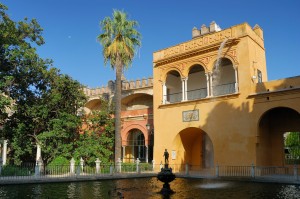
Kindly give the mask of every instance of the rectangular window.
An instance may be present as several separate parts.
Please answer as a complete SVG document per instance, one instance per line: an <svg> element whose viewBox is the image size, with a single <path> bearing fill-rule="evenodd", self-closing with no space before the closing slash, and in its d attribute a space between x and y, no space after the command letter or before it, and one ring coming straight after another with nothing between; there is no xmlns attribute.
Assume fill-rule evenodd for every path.
<svg viewBox="0 0 300 199"><path fill-rule="evenodd" d="M262 72L259 70L257 70L258 83L261 83L262 81Z"/></svg>

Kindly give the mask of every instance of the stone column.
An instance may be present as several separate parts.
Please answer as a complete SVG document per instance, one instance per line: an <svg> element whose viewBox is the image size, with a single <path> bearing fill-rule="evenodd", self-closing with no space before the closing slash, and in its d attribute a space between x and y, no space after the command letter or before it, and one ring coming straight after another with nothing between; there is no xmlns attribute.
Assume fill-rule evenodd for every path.
<svg viewBox="0 0 300 199"><path fill-rule="evenodd" d="M139 173L140 173L140 170L139 165L140 161L139 158L137 158L136 163L136 172Z"/></svg>
<svg viewBox="0 0 300 199"><path fill-rule="evenodd" d="M123 159L123 163L125 158L125 151L126 153L125 149L127 149L125 147L127 146L122 146L122 150L123 156L122 154Z"/></svg>
<svg viewBox="0 0 300 199"><path fill-rule="evenodd" d="M188 77L186 77L185 80L185 89L184 87L185 91L184 93L185 99L183 100L187 101L188 100L187 93L187 83Z"/></svg>
<svg viewBox="0 0 300 199"><path fill-rule="evenodd" d="M96 164L96 174L97 174L101 173L101 169L100 164L101 162L98 157L95 162Z"/></svg>
<svg viewBox="0 0 300 199"><path fill-rule="evenodd" d="M214 96L213 91L213 87L212 78L212 74L209 75L210 91L210 96Z"/></svg>
<svg viewBox="0 0 300 199"><path fill-rule="evenodd" d="M211 96L210 91L211 93L210 88L210 84L209 80L210 82L209 73L205 73L206 77L207 89L207 97L210 97Z"/></svg>
<svg viewBox="0 0 300 199"><path fill-rule="evenodd" d="M135 151L135 146L133 144L132 149L132 153L131 151L132 155L133 161L134 163L135 155L134 157ZM130 161L131 163L131 158Z"/></svg>
<svg viewBox="0 0 300 199"><path fill-rule="evenodd" d="M298 181L298 169L296 163L294 166L294 180Z"/></svg>
<svg viewBox="0 0 300 199"><path fill-rule="evenodd" d="M3 166L6 165L7 153L7 140L3 140L3 146L2 155L2 159L3 163L2 164Z"/></svg>
<svg viewBox="0 0 300 199"><path fill-rule="evenodd" d="M83 173L84 160L83 160L81 156L80 161L81 173Z"/></svg>
<svg viewBox="0 0 300 199"><path fill-rule="evenodd" d="M73 157L70 161L70 174L75 174L75 161Z"/></svg>
<svg viewBox="0 0 300 199"><path fill-rule="evenodd" d="M116 171L119 173L121 173L121 170L122 162L120 158L118 158L116 168L117 166Z"/></svg>
<svg viewBox="0 0 300 199"><path fill-rule="evenodd" d="M0 159L0 174L1 176L3 162L1 156Z"/></svg>
<svg viewBox="0 0 300 199"><path fill-rule="evenodd" d="M40 144L37 144L36 158L36 163L41 157L41 149Z"/></svg>
<svg viewBox="0 0 300 199"><path fill-rule="evenodd" d="M185 174L188 175L189 175L189 165L187 163L185 166Z"/></svg>
<svg viewBox="0 0 300 199"><path fill-rule="evenodd" d="M148 146L146 146L146 163L148 163Z"/></svg>
<svg viewBox="0 0 300 199"><path fill-rule="evenodd" d="M36 177L40 176L41 172L42 174L43 168L43 162L41 158L41 157L37 160L35 168L35 175Z"/></svg>
<svg viewBox="0 0 300 199"><path fill-rule="evenodd" d="M162 86L163 94L163 99L162 97L163 101L162 99L162 104L166 104L167 98L167 88L165 82L163 82Z"/></svg>
<svg viewBox="0 0 300 199"><path fill-rule="evenodd" d="M155 169L155 160L152 160L152 171L156 170Z"/></svg>
<svg viewBox="0 0 300 199"><path fill-rule="evenodd" d="M219 177L219 166L217 165L215 169L216 169L215 174L216 172L216 177Z"/></svg>
<svg viewBox="0 0 300 199"><path fill-rule="evenodd" d="M235 72L235 93L238 93L239 92L238 87L238 77L237 68L236 67L234 68Z"/></svg>
<svg viewBox="0 0 300 199"><path fill-rule="evenodd" d="M251 169L251 177L254 178L255 178L255 167L253 163L252 162Z"/></svg>
<svg viewBox="0 0 300 199"><path fill-rule="evenodd" d="M180 79L182 80L182 100L180 101L185 101L185 79L184 78Z"/></svg>

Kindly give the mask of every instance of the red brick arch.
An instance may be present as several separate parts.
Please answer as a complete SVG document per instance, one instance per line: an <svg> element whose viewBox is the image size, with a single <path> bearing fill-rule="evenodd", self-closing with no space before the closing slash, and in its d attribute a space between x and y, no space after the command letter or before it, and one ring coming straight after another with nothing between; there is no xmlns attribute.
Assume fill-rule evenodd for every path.
<svg viewBox="0 0 300 199"><path fill-rule="evenodd" d="M136 129L140 130L143 134L145 138L145 145L147 146L149 145L148 136L148 132L146 128L146 123L143 121L139 122L142 124L128 124L124 126L123 127L122 132L121 130L122 146L125 146L126 144L126 143L129 133L132 129Z"/></svg>

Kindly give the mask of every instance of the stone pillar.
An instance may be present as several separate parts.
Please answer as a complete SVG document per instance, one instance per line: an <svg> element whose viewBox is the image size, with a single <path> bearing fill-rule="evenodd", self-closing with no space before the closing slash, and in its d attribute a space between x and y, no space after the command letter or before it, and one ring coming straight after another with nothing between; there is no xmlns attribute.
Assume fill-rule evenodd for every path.
<svg viewBox="0 0 300 199"><path fill-rule="evenodd" d="M98 157L95 162L96 164L96 174L97 174L101 173L101 169L100 164L101 162Z"/></svg>
<svg viewBox="0 0 300 199"><path fill-rule="evenodd" d="M40 176L41 172L42 174L43 168L43 162L41 156L37 161L35 168L35 175L36 177Z"/></svg>
<svg viewBox="0 0 300 199"><path fill-rule="evenodd" d="M3 140L3 144L2 157L3 165L2 163L3 166L6 165L7 153L7 140Z"/></svg>
<svg viewBox="0 0 300 199"><path fill-rule="evenodd" d="M189 175L189 166L190 165L186 164L185 169L185 174L188 175Z"/></svg>
<svg viewBox="0 0 300 199"><path fill-rule="evenodd" d="M135 148L136 147L132 146L132 153L131 151L133 160L133 163L135 158L134 156L135 152ZM130 161L131 163L131 160Z"/></svg>
<svg viewBox="0 0 300 199"><path fill-rule="evenodd" d="M0 176L2 172L2 169L3 161L1 157L0 158Z"/></svg>
<svg viewBox="0 0 300 199"><path fill-rule="evenodd" d="M139 158L137 158L136 163L136 172L139 173L140 173L140 167L139 166L140 162Z"/></svg>
<svg viewBox="0 0 300 199"><path fill-rule="evenodd" d="M110 175L113 175L113 166L111 164L110 169Z"/></svg>
<svg viewBox="0 0 300 199"><path fill-rule="evenodd" d="M41 149L40 144L37 144L36 158L36 163L41 157Z"/></svg>
<svg viewBox="0 0 300 199"><path fill-rule="evenodd" d="M166 104L167 100L167 88L165 82L162 84L163 96L162 104Z"/></svg>
<svg viewBox="0 0 300 199"><path fill-rule="evenodd" d="M255 167L253 163L252 162L251 169L251 177L254 178L255 178Z"/></svg>
<svg viewBox="0 0 300 199"><path fill-rule="evenodd" d="M152 160L152 171L156 170L155 169L155 160Z"/></svg>
<svg viewBox="0 0 300 199"><path fill-rule="evenodd" d="M116 172L121 173L121 170L122 162L120 158L118 158L116 166Z"/></svg>
<svg viewBox="0 0 300 199"><path fill-rule="evenodd" d="M81 173L83 173L84 160L83 160L81 156L80 161Z"/></svg>
<svg viewBox="0 0 300 199"><path fill-rule="evenodd" d="M184 97L185 97L184 100L187 101L188 100L187 93L187 82L188 78L186 76L185 81L185 86L184 90L185 88Z"/></svg>
<svg viewBox="0 0 300 199"><path fill-rule="evenodd" d="M238 93L239 92L238 87L238 77L237 68L234 68L235 72L235 93Z"/></svg>
<svg viewBox="0 0 300 199"><path fill-rule="evenodd" d="M206 77L207 89L207 97L210 97L211 96L210 91L211 93L210 88L210 84L209 80L210 82L209 73L205 73Z"/></svg>
<svg viewBox="0 0 300 199"><path fill-rule="evenodd" d="M138 157L136 158L141 158L141 146L139 144L138 149Z"/></svg>
<svg viewBox="0 0 300 199"><path fill-rule="evenodd" d="M219 177L219 166L217 164L216 169L216 177Z"/></svg>
<svg viewBox="0 0 300 199"><path fill-rule="evenodd" d="M214 96L213 91L213 87L212 78L212 74L209 75L210 91L210 96Z"/></svg>
<svg viewBox="0 0 300 199"><path fill-rule="evenodd" d="M180 101L185 101L185 80L186 79L182 78L182 100Z"/></svg>
<svg viewBox="0 0 300 199"><path fill-rule="evenodd" d="M75 174L75 161L73 157L70 161L70 174Z"/></svg>
<svg viewBox="0 0 300 199"><path fill-rule="evenodd" d="M294 165L294 180L296 180L297 182L298 178L298 170L297 165Z"/></svg>
<svg viewBox="0 0 300 199"><path fill-rule="evenodd" d="M122 150L123 156L122 154L123 159L123 163L125 158L125 151L126 153L125 149L127 149L125 147L127 146L122 146Z"/></svg>
<svg viewBox="0 0 300 199"><path fill-rule="evenodd" d="M146 146L146 163L148 163L148 146Z"/></svg>

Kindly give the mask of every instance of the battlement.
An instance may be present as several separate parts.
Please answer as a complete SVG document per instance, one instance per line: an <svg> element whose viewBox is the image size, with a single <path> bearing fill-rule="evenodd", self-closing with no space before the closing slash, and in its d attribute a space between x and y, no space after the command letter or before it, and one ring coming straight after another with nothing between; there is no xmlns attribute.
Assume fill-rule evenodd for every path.
<svg viewBox="0 0 300 199"><path fill-rule="evenodd" d="M204 24L202 25L200 29L197 29L195 26L192 30L192 38L198 37L208 33L221 31L221 29L218 24L217 24L213 21L211 22L209 27L205 27L207 26Z"/></svg>
<svg viewBox="0 0 300 199"><path fill-rule="evenodd" d="M136 89L140 89L150 87L154 86L153 85L153 78L151 77L147 78L145 78L134 80L126 81L128 80L123 80L122 83L122 91L124 91ZM87 87L83 88L84 94L89 97L103 95L109 95L113 93L114 93L115 86L115 82L111 80L112 81L109 81L107 86L98 87L96 88L89 88Z"/></svg>

